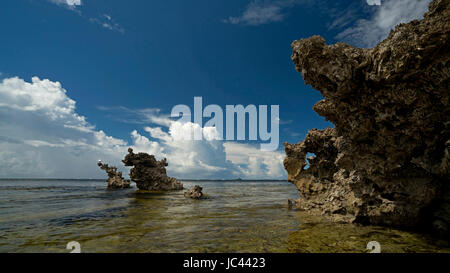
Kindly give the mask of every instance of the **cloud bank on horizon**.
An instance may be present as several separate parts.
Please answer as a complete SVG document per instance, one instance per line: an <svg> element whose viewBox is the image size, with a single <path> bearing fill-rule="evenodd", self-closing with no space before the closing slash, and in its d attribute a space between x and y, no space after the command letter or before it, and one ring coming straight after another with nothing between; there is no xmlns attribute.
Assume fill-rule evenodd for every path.
<svg viewBox="0 0 450 273"><path fill-rule="evenodd" d="M23 177L60 178L102 178L105 174L96 165L97 159L116 166L128 173L121 161L130 146L137 152L146 152L154 155L160 159L166 157L169 163L168 171L170 175L181 178L217 178L232 179L237 177L259 179L282 179L286 176L282 163L284 156L281 152L260 151L257 147L251 145L219 141L214 138L214 127L201 128L195 123L182 123L159 115L158 109L138 110L150 121L159 126L153 127L147 126L143 128L148 137L134 130L130 133L131 142L110 136L89 123L86 118L76 112L76 102L70 98L61 83L35 77L29 83L17 77L3 79L0 85L0 114L2 118L0 124L0 164L0 177L6 178ZM202 130L206 139L202 141L184 140L180 136L192 133L193 130Z"/></svg>

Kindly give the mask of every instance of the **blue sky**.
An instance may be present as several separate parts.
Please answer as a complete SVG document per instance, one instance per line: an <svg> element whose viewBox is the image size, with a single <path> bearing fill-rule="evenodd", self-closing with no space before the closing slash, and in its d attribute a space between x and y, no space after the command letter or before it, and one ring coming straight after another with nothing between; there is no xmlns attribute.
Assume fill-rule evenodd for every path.
<svg viewBox="0 0 450 273"><path fill-rule="evenodd" d="M168 157L170 174L185 178L282 178L287 177L281 165L283 154L281 143L279 151L263 154L251 143L236 143L178 144L168 140L171 128L164 119L174 105L185 104L193 106L193 96L203 96L203 105L218 104L225 108L226 104L280 105L280 142L299 142L311 128L325 128L331 125L312 110L312 106L321 99L320 93L305 85L290 58L292 41L320 34L330 43L341 41L368 48L384 38L395 24L421 17L429 1L404 0L370 1L336 1L286 0L264 1L197 1L49 0L2 0L0 15L1 42L0 49L0 101L0 160L4 163L0 170L0 177L92 177L99 178L104 176L94 163L99 159L119 164L126 146ZM41 160L40 166L25 167L37 160ZM190 150L198 152L186 158L181 158ZM53 99L47 100L50 91Z"/></svg>

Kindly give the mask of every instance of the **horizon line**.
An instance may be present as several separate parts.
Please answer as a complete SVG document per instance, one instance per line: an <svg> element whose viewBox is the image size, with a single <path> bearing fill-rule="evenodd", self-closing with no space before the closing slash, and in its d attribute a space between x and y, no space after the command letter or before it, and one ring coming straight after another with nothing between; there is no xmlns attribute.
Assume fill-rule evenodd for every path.
<svg viewBox="0 0 450 273"><path fill-rule="evenodd" d="M0 180L64 180L68 181L73 180L80 180L99 181L107 181L107 179L99 178L1 178L0 176ZM220 179L216 178L206 179L184 179L180 178L179 180L177 177L178 180L183 181L288 181L286 177L286 179L238 179L240 178L234 179Z"/></svg>

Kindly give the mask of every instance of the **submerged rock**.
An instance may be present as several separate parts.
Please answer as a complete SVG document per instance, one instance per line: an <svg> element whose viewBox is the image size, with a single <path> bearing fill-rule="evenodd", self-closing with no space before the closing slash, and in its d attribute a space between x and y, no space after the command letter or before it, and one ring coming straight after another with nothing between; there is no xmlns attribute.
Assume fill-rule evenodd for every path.
<svg viewBox="0 0 450 273"><path fill-rule="evenodd" d="M184 193L184 196L188 198L199 199L203 196L202 189L203 188L198 185L196 185L191 189L189 190Z"/></svg>
<svg viewBox="0 0 450 273"><path fill-rule="evenodd" d="M142 190L162 191L173 190L179 190L183 189L183 184L175 178L169 177L167 176L165 167L169 165L168 164L165 158L161 161L157 161L154 156L146 153L133 153L133 149L129 148L127 154L122 162L127 166L133 166L130 171L130 179L135 182L138 188Z"/></svg>
<svg viewBox="0 0 450 273"><path fill-rule="evenodd" d="M450 70L450 45L449 41L450 25L450 0L435 0L430 3L429 10L421 21L415 20L407 24L401 24L392 31L387 39L371 49L356 48L343 43L328 46L320 35L294 42L292 59L307 84L320 91L324 98L314 106L314 110L335 125L334 129L310 130L304 141L294 144L285 143L286 158L283 164L288 173L288 180L297 186L301 197L297 202L298 206L314 214L323 215L338 221L413 227L424 225L435 228L442 234L449 235L450 217L449 183L450 157L450 90L449 86Z"/></svg>
<svg viewBox="0 0 450 273"><path fill-rule="evenodd" d="M117 167L111 166L111 168L108 164L104 164L99 160L97 164L102 170L105 170L108 175L107 183L108 183L107 187L110 188L121 189L126 188L130 188L130 181L123 178L122 173L117 171Z"/></svg>

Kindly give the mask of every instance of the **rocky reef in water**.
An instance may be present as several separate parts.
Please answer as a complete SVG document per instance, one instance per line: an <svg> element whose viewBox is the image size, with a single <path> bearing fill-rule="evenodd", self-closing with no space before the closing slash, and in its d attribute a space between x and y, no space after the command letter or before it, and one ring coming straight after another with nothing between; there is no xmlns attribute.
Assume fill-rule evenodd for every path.
<svg viewBox="0 0 450 273"><path fill-rule="evenodd" d="M166 167L168 164L165 158L161 161L157 161L154 156L146 153L133 153L133 149L129 148L128 153L122 161L126 166L131 166L130 175L131 180L135 182L138 188L142 190L160 191L179 190L183 189L183 184L175 178L168 177L166 173Z"/></svg>
<svg viewBox="0 0 450 273"><path fill-rule="evenodd" d="M99 169L105 170L108 176L107 183L107 188L116 189L130 188L130 181L123 178L122 173L117 171L117 167L111 166L107 165L109 164L104 164L100 161L98 161L97 165L101 168Z"/></svg>
<svg viewBox="0 0 450 273"><path fill-rule="evenodd" d="M334 128L309 131L305 139L297 144L285 144L286 158L283 164L288 173L288 180L297 186L301 198L295 201L297 206L313 214L322 215L334 221L363 223L417 228L422 227L431 228L445 236L449 236L450 220L450 109L449 105L450 47L450 0L435 0L430 3L429 10L422 20L415 20L407 24L400 24L390 33L389 37L371 49L356 48L343 43L327 45L322 37L317 36L292 42L293 53L292 59L306 83L322 93L324 98L313 107L316 112L334 124Z"/></svg>
<svg viewBox="0 0 450 273"><path fill-rule="evenodd" d="M202 198L203 194L202 192L203 188L198 185L195 185L193 188L185 192L184 195L187 198L198 199Z"/></svg>

